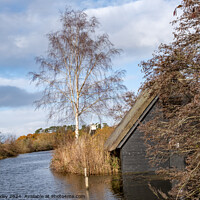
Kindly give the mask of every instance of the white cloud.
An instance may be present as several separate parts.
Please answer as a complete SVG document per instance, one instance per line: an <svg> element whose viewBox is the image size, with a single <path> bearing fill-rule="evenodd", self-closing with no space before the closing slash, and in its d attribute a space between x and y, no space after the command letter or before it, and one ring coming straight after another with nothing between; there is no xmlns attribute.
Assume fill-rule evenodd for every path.
<svg viewBox="0 0 200 200"><path fill-rule="evenodd" d="M30 80L23 78L10 78L10 79L8 78L0 77L0 86L13 86L18 87L22 89L24 89L29 92L38 92L38 88L35 87L35 85L30 83Z"/></svg>
<svg viewBox="0 0 200 200"><path fill-rule="evenodd" d="M7 134L11 134L19 136L22 135L30 133L32 133L37 129L41 127L46 127L47 125L47 123L45 121L45 115L43 111L35 111L33 108L29 107L24 107L24 108L8 110L0 110L0 132Z"/></svg>
<svg viewBox="0 0 200 200"><path fill-rule="evenodd" d="M88 10L88 15L94 15L98 18L102 25L101 29L109 34L112 42L119 48L124 50L125 55L136 59L145 58L151 55L152 53L160 43L167 43L173 40L172 33L172 28L169 23L173 20L173 10L178 3L178 1L154 0L155 1L144 0L140 0L118 6L110 6L103 8L96 9L92 9Z"/></svg>
<svg viewBox="0 0 200 200"><path fill-rule="evenodd" d="M1 34L0 41L1 45L0 48L0 52L1 56L0 61L3 60L8 62L12 62L16 59L22 59L28 57L26 56L30 56L34 59L37 56L43 54L47 49L47 41L46 34L50 32L50 31L54 31L58 29L59 25L59 14L58 7L61 6L58 2L59 6L55 6L56 2L54 1L38 1L32 1L27 10L24 10L20 12L4 12L0 13L0 26ZM49 2L51 6L47 6L47 2ZM25 68L28 66L21 66ZM64 1L59 1L62 2L64 5ZM46 9L41 9L41 7Z"/></svg>
<svg viewBox="0 0 200 200"><path fill-rule="evenodd" d="M125 4L119 5L118 1L113 1L109 4L117 6L109 6L105 7L86 10L90 15L94 15L101 21L101 29L109 34L112 42L119 48L124 49L124 56L130 56L136 59L149 56L158 45L162 42L166 43L172 40L172 29L169 23L173 18L173 10L178 3L178 0L173 1L163 0L156 0L152 1L148 0L141 0L137 1L133 1ZM47 49L48 42L45 34L51 31L58 29L60 25L59 18L59 9L64 11L66 3L66 1L60 0L59 1L47 0L42 1L36 0L28 5L28 9L23 12L17 13L4 13L0 14L0 23L1 35L0 39L1 45L0 49L1 59L18 58L23 58L27 56L32 56L33 58L38 55L44 54ZM87 5L89 7L95 3L91 1L82 1L81 6ZM69 3L74 7L78 7L77 0L73 3ZM98 1L97 5L105 5L105 1Z"/></svg>

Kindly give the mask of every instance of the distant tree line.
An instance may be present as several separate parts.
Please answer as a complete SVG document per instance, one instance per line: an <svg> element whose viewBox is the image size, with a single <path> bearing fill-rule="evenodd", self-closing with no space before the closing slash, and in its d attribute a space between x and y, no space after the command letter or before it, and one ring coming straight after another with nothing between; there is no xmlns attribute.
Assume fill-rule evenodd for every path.
<svg viewBox="0 0 200 200"><path fill-rule="evenodd" d="M62 126L51 126L48 128L44 128L46 129L41 128L37 129L33 134L30 133L26 135L21 136L17 138L13 136L7 136L7 137L1 133L0 134L0 159L6 158L8 157L17 156L18 154L25 153L41 151L56 149L57 148L64 145L69 144L74 141L75 137L75 125L64 125ZM90 131L90 125L82 125L82 126L79 130L80 136L83 135L89 135ZM95 127L96 125L96 130L101 130L101 128L109 127L107 123L103 123L102 125L96 122Z"/></svg>
<svg viewBox="0 0 200 200"><path fill-rule="evenodd" d="M51 126L48 128L41 128L37 129L34 133L36 134L43 133L50 133L62 131L63 133L69 131L70 131L74 132L76 127L75 125L65 125L61 126ZM79 131L88 132L89 134L90 126L92 125L85 125L85 124L79 129ZM96 129L102 129L100 128L105 127L110 126L106 123L99 124L101 123L94 123L96 124L92 124L96 126Z"/></svg>

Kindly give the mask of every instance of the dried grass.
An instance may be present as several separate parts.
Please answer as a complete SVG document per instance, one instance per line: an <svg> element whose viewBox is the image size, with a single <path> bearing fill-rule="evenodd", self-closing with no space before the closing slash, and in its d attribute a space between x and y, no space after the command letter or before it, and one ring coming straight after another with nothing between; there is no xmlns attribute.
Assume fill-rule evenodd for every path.
<svg viewBox="0 0 200 200"><path fill-rule="evenodd" d="M87 135L89 134L84 134L77 140L72 141L68 142L64 145L60 146L54 153L51 165L51 168L55 170L55 171L67 173L84 174L84 168L87 168L89 174L106 174L117 173L119 170L119 164L117 158L111 156L109 152L104 150L104 143L106 139L113 130L113 128L107 127L97 131L94 136Z"/></svg>

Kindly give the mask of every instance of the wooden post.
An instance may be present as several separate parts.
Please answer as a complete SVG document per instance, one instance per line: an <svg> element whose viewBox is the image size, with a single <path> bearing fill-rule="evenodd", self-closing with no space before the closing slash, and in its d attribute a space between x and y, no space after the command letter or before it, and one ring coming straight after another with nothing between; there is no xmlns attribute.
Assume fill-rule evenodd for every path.
<svg viewBox="0 0 200 200"><path fill-rule="evenodd" d="M84 168L85 176L85 181L86 189L88 190L89 189L89 185L87 173L87 168Z"/></svg>

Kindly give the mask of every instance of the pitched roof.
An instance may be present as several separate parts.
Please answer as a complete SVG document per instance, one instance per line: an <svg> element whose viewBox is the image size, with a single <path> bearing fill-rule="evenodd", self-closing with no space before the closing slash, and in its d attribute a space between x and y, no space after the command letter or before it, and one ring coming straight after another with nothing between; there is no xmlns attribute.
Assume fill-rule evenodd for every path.
<svg viewBox="0 0 200 200"><path fill-rule="evenodd" d="M158 98L156 95L152 96L150 91L148 90L144 90L138 97L134 105L130 110L125 116L117 127L107 140L104 145L104 148L108 150L108 151L112 151L116 149L117 148L121 148L122 145L128 137L132 132L134 128L136 128L140 121L141 121L145 114L155 102Z"/></svg>

